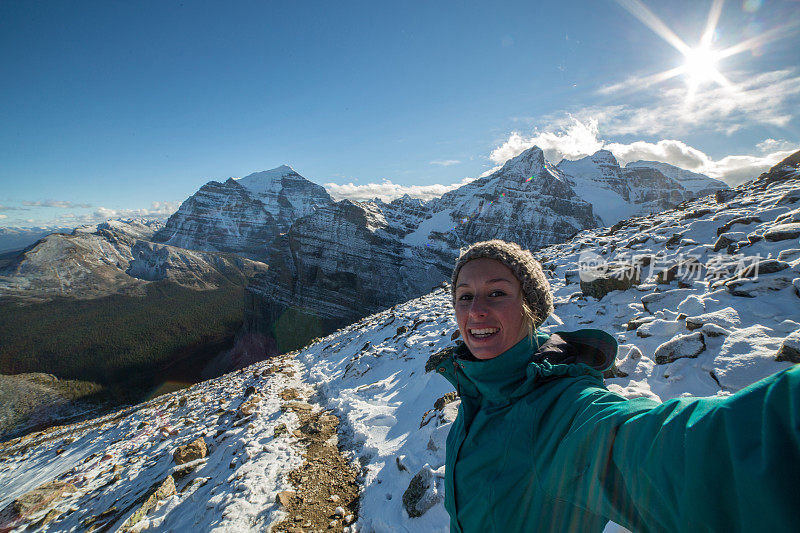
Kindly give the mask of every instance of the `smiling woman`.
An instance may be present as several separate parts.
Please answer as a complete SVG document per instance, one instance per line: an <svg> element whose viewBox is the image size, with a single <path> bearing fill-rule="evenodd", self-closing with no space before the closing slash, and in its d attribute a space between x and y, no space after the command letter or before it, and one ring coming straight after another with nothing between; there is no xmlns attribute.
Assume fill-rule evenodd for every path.
<svg viewBox="0 0 800 533"><path fill-rule="evenodd" d="M596 329L544 334L536 330L554 309L549 285L537 260L515 244L495 240L475 244L459 256L453 275L453 302L463 344L436 367L456 388L462 401L447 440L445 471L445 506L451 518L451 531L493 531L600 532L610 519L634 531L660 532L705 531L792 531L800 521L800 493L793 489L800 474L800 366L775 374L729 397L673 399L662 404L646 398L627 399L605 389L602 373L614 363L618 344L612 336Z"/></svg>

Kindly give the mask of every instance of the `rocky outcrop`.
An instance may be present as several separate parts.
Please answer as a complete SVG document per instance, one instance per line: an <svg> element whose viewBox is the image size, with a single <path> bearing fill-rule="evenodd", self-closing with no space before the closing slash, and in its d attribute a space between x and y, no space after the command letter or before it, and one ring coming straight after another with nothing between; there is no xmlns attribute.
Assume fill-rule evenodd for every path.
<svg viewBox="0 0 800 533"><path fill-rule="evenodd" d="M450 266L440 263L437 255L423 250L412 250L404 244L377 207L370 203L359 203L343 200L296 222L287 234L278 239L269 259L270 267L268 272L257 277L248 288L246 319L249 329L276 339L278 351L282 352L303 344L307 340L399 302L425 293L447 277Z"/></svg>

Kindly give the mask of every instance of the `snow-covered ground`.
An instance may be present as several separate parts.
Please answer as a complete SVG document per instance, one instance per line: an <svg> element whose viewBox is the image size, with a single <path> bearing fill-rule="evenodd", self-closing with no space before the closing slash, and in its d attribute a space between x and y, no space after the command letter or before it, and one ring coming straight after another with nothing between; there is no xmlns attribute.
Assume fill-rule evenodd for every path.
<svg viewBox="0 0 800 533"><path fill-rule="evenodd" d="M136 508L135 503L176 468L171 452L202 435L210 447L208 458L177 481L178 490L134 527L158 531L265 530L282 515L275 496L289 487L287 473L299 465L302 451L295 436L296 415L281 409L280 391L288 387L300 389L321 408L340 416L340 442L361 472L362 498L353 531L448 531L449 521L442 502L446 436L457 412L458 400L444 396L453 390L443 378L424 369L430 356L458 341L447 286L429 294L371 316L315 342L295 354L215 379L105 418L0 445L0 509L37 486L58 479L72 483L76 489L30 515L34 523L53 508L64 513L47 526L54 531L81 530L88 519L106 523L108 530L118 530ZM645 396L662 400L684 395L728 395L793 363L776 360L779 352L790 355L800 347L800 173L765 188L739 188L737 196L694 200L668 212L635 219L611 228L584 231L567 243L540 250L537 254L548 272L555 299L555 311L541 329L548 332L598 327L615 335L620 344L616 378L606 380L608 388L629 397ZM597 298L583 295L578 264L588 258L617 270L628 264L641 265L641 283ZM249 387L261 400L250 416L240 414ZM412 502L406 491L416 475L425 492ZM677 265L673 281L658 283L658 274ZM411 518L406 507L425 511ZM289 432L275 431L283 423ZM758 272L751 266L760 259Z"/></svg>

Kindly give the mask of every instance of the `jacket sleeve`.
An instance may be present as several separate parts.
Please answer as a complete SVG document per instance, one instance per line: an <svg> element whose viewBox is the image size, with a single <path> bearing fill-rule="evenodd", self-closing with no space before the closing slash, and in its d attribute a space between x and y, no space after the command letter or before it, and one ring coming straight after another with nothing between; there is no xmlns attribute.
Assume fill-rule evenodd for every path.
<svg viewBox="0 0 800 533"><path fill-rule="evenodd" d="M765 378L727 398L678 398L661 404L645 399L628 400L601 387L586 386L588 379L573 379L555 402L571 402L567 417L543 417L548 427L537 428L551 433L534 441L542 444L536 473L543 490L552 497L605 517L635 531L794 531L800 520L800 365Z"/></svg>

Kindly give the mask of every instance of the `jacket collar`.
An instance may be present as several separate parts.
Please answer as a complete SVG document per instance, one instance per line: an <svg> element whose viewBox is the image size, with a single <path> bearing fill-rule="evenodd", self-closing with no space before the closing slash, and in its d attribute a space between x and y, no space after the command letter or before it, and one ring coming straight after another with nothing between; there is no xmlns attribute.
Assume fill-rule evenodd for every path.
<svg viewBox="0 0 800 533"><path fill-rule="evenodd" d="M602 372L610 368L615 360L618 342L610 335L600 330L586 329L573 332L559 332L549 335L537 332L532 341L527 337L498 356L488 360L478 360L473 358L464 344L453 352L454 379L450 379L457 387L463 396L481 396L490 401L501 401L524 395L543 382L561 376L594 375L602 382Z"/></svg>

